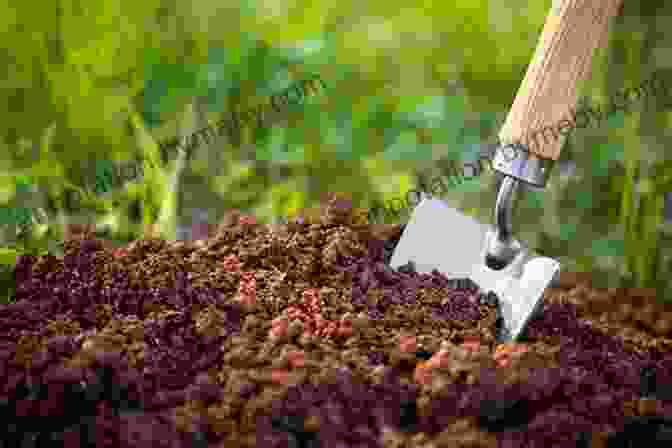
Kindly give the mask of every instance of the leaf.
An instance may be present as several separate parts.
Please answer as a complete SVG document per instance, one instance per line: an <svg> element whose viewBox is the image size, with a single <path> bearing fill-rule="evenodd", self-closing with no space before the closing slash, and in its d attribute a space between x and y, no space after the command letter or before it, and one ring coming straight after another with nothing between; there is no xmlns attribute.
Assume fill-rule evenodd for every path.
<svg viewBox="0 0 672 448"><path fill-rule="evenodd" d="M335 150L335 158L340 161L353 161L366 154L359 154L354 150L355 146L355 138L356 132L353 128L351 119L351 115L345 116L341 115L341 119L329 119L331 126L328 126L325 122L326 134L323 138L322 143Z"/></svg>
<svg viewBox="0 0 672 448"><path fill-rule="evenodd" d="M463 128L463 129L457 143L462 146L468 148L479 147L483 143L482 140L483 140L478 130L474 128L468 131L467 128Z"/></svg>
<svg viewBox="0 0 672 448"><path fill-rule="evenodd" d="M307 59L314 64L318 58L326 53L329 44L327 38L321 37L323 33L319 32L317 37L296 42L293 45L277 49L278 53L290 63L305 63Z"/></svg>
<svg viewBox="0 0 672 448"><path fill-rule="evenodd" d="M300 182L300 179L291 179L289 181L279 184L273 186L268 193L273 206L272 206L275 216L285 216L289 217L294 215L305 206L305 194L301 192L301 189L297 188Z"/></svg>
<svg viewBox="0 0 672 448"><path fill-rule="evenodd" d="M13 267L16 266L20 253L14 249L4 248L0 248L0 265L9 266Z"/></svg>
<svg viewBox="0 0 672 448"><path fill-rule="evenodd" d="M581 194L577 194L574 199L575 199L575 204L579 210L589 210L593 208L594 204L593 199L594 193L591 191L586 191Z"/></svg>
<svg viewBox="0 0 672 448"><path fill-rule="evenodd" d="M210 50L208 56L208 62L199 70L197 75L198 93L206 97L206 103L210 112L224 112L227 108L227 99L230 95L232 90L240 85L240 80L239 67L231 62L231 52L228 48L218 47Z"/></svg>
<svg viewBox="0 0 672 448"><path fill-rule="evenodd" d="M313 36L322 32L325 23L329 14L329 8L324 3L301 0L286 5L280 8L271 7L264 3L250 2L256 5L257 9L254 21L255 27L264 40L275 43L279 46L288 47L303 40L308 36Z"/></svg>
<svg viewBox="0 0 672 448"><path fill-rule="evenodd" d="M619 257L625 255L625 243L623 239L608 238L594 239L591 245L591 253L595 256L606 256Z"/></svg>
<svg viewBox="0 0 672 448"><path fill-rule="evenodd" d="M419 144L415 131L407 130L398 130L398 136L393 143L385 148L384 153L386 159L392 161L419 161L422 157L425 160L432 160L430 145L423 145Z"/></svg>
<svg viewBox="0 0 672 448"><path fill-rule="evenodd" d="M12 200L15 196L16 192L16 188L15 184L9 181L0 182L0 204L4 204ZM7 179L11 181L11 178Z"/></svg>
<svg viewBox="0 0 672 448"><path fill-rule="evenodd" d="M605 128L616 129L625 129L625 119L626 115L625 112L621 110L615 111L612 110L609 115L605 123Z"/></svg>
<svg viewBox="0 0 672 448"><path fill-rule="evenodd" d="M619 143L611 143L609 144L597 144L592 146L592 155L593 175L598 176L603 176L608 175L609 171L610 165L618 161L619 162L624 163L624 145Z"/></svg>
<svg viewBox="0 0 672 448"><path fill-rule="evenodd" d="M282 59L274 48L269 47L264 41L255 41L255 45L247 55L238 69L240 72L240 77L247 82L252 82L256 91L260 93L266 93L275 74L285 68Z"/></svg>
<svg viewBox="0 0 672 448"><path fill-rule="evenodd" d="M111 182L106 179L102 177L97 177L95 183L93 192L97 195L105 194L106 193L112 189L112 187Z"/></svg>
<svg viewBox="0 0 672 448"><path fill-rule="evenodd" d="M435 129L450 124L457 136L464 126L464 118L466 110L466 102L464 97L458 96L442 96L416 97L403 98L399 105L399 109L403 114L405 119L419 127Z"/></svg>
<svg viewBox="0 0 672 448"><path fill-rule="evenodd" d="M431 128L432 143L446 145L448 155L454 158L462 158L462 145L469 144L479 143L481 139L476 130L471 130L465 129L465 102L464 98L457 96L447 96L443 97L435 97L430 104L432 107L423 108L419 109L430 113L427 120L417 120L413 121L419 126L427 127ZM439 99L445 103L440 108ZM472 133L472 138L468 138L468 133Z"/></svg>
<svg viewBox="0 0 672 448"><path fill-rule="evenodd" d="M110 160L97 160L95 163L96 177L107 178L112 178L114 174L114 170L115 168L113 162Z"/></svg>
<svg viewBox="0 0 672 448"><path fill-rule="evenodd" d="M527 206L534 209L540 209L538 210L544 209L544 203L545 195L543 190L537 191L533 190L529 190L525 192Z"/></svg>
<svg viewBox="0 0 672 448"><path fill-rule="evenodd" d="M65 170L61 163L51 163L47 160L41 160L32 168L31 173L39 183L57 182L61 186L65 177Z"/></svg>
<svg viewBox="0 0 672 448"><path fill-rule="evenodd" d="M143 118L150 126L155 127L173 116L187 100L197 93L197 68L181 64L167 64L163 63L146 69L152 76L147 79L143 93L143 105L141 111Z"/></svg>
<svg viewBox="0 0 672 448"><path fill-rule="evenodd" d="M311 160L310 145L306 138L306 132L305 128L297 126L284 128L285 136L285 140L287 147L285 156L288 162L299 164L304 164Z"/></svg>
<svg viewBox="0 0 672 448"><path fill-rule="evenodd" d="M482 185L480 180L477 176L472 178L460 178L459 184L455 186L451 183L451 186L449 192L458 194L463 193L476 193L482 191Z"/></svg>
<svg viewBox="0 0 672 448"><path fill-rule="evenodd" d="M570 223L566 222L560 224L560 234L558 238L563 241L569 241L575 238L576 234L578 230L578 223Z"/></svg>
<svg viewBox="0 0 672 448"><path fill-rule="evenodd" d="M20 186L23 187L30 187L33 182L32 176L19 174L15 177L15 181L18 188Z"/></svg>
<svg viewBox="0 0 672 448"><path fill-rule="evenodd" d="M378 100L370 106L371 108L366 120L369 129L378 131L379 132L383 132L393 127L396 123L395 112L390 109L388 105L384 104L383 100Z"/></svg>
<svg viewBox="0 0 672 448"><path fill-rule="evenodd" d="M13 224L12 223L12 208L10 207L6 207L2 206L4 207L0 207L0 226L9 225Z"/></svg>
<svg viewBox="0 0 672 448"><path fill-rule="evenodd" d="M32 223L32 210L28 208L24 207L18 207L14 209L14 215L16 222L19 227L24 227Z"/></svg>
<svg viewBox="0 0 672 448"><path fill-rule="evenodd" d="M498 132L498 119L499 113L492 111L485 112L480 112L480 128L484 131L485 135L489 135L495 136Z"/></svg>
<svg viewBox="0 0 672 448"><path fill-rule="evenodd" d="M222 195L226 195L228 193L231 186L246 179L252 178L254 174L254 168L249 164L242 162L234 162L229 166L230 170L226 175L216 177L213 185L216 186L216 192Z"/></svg>
<svg viewBox="0 0 672 448"><path fill-rule="evenodd" d="M263 135L262 145L257 140L256 160L262 160L282 163L283 162L287 162L291 156L289 146L286 140L287 135L285 129L280 127L275 127L268 129L258 129L256 138L259 139L259 134Z"/></svg>

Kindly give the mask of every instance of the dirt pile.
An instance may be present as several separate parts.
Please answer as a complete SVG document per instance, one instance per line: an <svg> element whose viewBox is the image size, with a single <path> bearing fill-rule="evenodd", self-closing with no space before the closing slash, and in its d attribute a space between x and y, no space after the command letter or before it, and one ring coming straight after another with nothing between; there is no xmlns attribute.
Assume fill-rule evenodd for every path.
<svg viewBox="0 0 672 448"><path fill-rule="evenodd" d="M496 296L479 291L473 283L414 273L411 265L394 272L386 263L400 228L369 226L347 201L333 199L318 215L284 225L262 226L251 217L240 216L220 226L211 238L195 242L137 241L117 250L91 239L67 240L64 257L23 257L17 267L17 302L0 308L0 408L8 425L5 446L65 446L80 446L157 447L466 447L609 446L645 424L647 436L669 441L668 418L672 418L670 328L660 321L669 318L671 310L648 300L631 300L624 291L596 291L584 286L548 291L544 313L531 323L525 342L499 346L495 338L500 321Z"/></svg>

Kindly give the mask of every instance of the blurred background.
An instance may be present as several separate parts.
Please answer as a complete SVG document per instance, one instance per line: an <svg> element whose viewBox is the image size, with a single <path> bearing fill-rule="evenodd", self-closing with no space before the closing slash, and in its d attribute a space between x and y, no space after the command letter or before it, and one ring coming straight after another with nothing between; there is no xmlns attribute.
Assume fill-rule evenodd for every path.
<svg viewBox="0 0 672 448"><path fill-rule="evenodd" d="M71 226L88 226L117 245L151 233L169 239L199 238L233 209L256 215L261 222L277 221L318 205L327 193L347 193L358 208L402 196L425 179L447 175L452 162L473 160L494 143L534 51L552 1L429 0L424 2L331 0L101 1L42 0L39 4L9 0L0 15L0 65L6 69L0 88L0 206L5 210L0 218L0 263L10 266L18 253L56 251ZM518 203L514 223L518 236L543 254L559 258L567 271L592 273L595 286L633 286L658 289L661 296L669 297L672 252L672 165L669 156L672 93L634 101L629 111L616 113L599 126L573 132L545 190L529 190ZM581 94L587 104L602 105L616 92L642 84L656 71L672 85L672 3L661 0L626 2L612 29L609 43L596 57L593 75ZM270 97L296 82L318 75L327 87L270 116L267 126L250 125L196 148L188 161L183 153L162 164L157 142L188 135L233 112L268 103ZM443 199L485 222L492 223L498 178L489 170L449 190Z"/></svg>

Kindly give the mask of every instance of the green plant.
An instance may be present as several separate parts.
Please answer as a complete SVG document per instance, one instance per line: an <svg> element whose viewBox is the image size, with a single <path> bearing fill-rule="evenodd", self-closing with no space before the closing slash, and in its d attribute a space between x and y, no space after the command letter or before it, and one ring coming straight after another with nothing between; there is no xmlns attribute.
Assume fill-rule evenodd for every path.
<svg viewBox="0 0 672 448"><path fill-rule="evenodd" d="M16 249L6 248L0 248L0 304L6 303L10 303L15 291L15 283L13 271L16 265L19 253Z"/></svg>

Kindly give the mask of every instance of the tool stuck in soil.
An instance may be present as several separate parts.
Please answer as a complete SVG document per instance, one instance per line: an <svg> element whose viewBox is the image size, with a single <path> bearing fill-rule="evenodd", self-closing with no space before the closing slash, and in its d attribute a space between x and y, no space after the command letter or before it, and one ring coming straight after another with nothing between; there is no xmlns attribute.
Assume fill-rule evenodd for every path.
<svg viewBox="0 0 672 448"><path fill-rule="evenodd" d="M434 268L450 277L470 278L485 291L493 291L499 298L501 316L504 321L499 337L503 341L515 340L523 331L528 321L540 305L545 289L559 271L559 263L551 258L530 256L526 249L522 249L519 257L502 270L491 270L483 261L486 255L487 244L483 242L494 234L487 226L450 208L442 201L435 199L429 199L420 203L416 208L396 248L390 264L394 268L413 260L417 272L431 272ZM456 242L442 250L437 250L437 241L432 239L433 235L441 234L447 228L458 237ZM480 247L479 252L473 251L474 247Z"/></svg>
<svg viewBox="0 0 672 448"><path fill-rule="evenodd" d="M513 237L511 222L514 197L520 181L542 188L546 185L552 164L559 158L564 138L547 141L544 132L563 122L572 123L565 118L578 99L579 87L589 76L594 50L607 42L609 20L618 13L621 0L567 0L557 2L548 16L532 60L499 136L499 146L492 159L493 168L505 176L500 187L495 206L495 228L484 225L450 207L442 200L426 197L415 208L396 248L390 264L394 269L413 261L418 272L430 272L435 269L451 278L467 276L486 292L493 291L499 296L504 324L499 338L503 341L514 341L522 335L530 318L542 308L544 292L560 271L560 264L554 259L536 256L529 248ZM544 136L545 147L531 151L530 142L540 134Z"/></svg>

